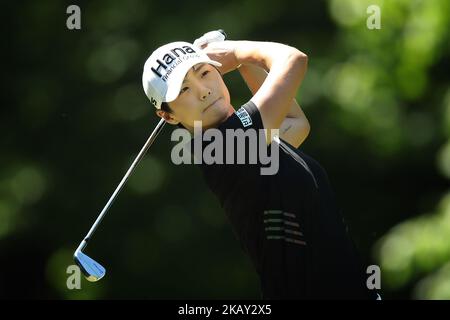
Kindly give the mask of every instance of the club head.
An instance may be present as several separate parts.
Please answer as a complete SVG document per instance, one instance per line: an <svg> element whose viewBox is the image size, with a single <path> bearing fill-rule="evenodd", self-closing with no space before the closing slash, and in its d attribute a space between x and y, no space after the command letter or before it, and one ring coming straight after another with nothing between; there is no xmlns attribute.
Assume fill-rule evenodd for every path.
<svg viewBox="0 0 450 320"><path fill-rule="evenodd" d="M106 272L105 268L97 262L89 257L81 251L77 250L74 255L74 259L77 264L80 268L84 274L88 281L95 282L103 278Z"/></svg>

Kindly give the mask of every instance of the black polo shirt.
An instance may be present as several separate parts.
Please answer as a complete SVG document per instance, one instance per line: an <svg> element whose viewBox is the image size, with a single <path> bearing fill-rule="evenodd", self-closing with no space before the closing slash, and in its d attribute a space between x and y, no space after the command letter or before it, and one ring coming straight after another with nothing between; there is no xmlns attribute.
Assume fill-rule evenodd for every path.
<svg viewBox="0 0 450 320"><path fill-rule="evenodd" d="M253 102L249 101L233 114L217 128L224 136L223 163L199 164L209 187L219 200L243 249L249 256L259 276L263 298L272 299L374 299L374 294L366 288L366 275L348 235L337 205L326 173L318 162L281 139L271 141L278 149L278 158L279 164L277 173L272 175L261 175L261 168L266 166L259 163L249 164L251 146L255 147L254 142L245 141L246 164L226 164L226 144L234 143L226 135L226 129L256 130L264 129L259 111ZM271 150L261 138L258 143ZM237 158L237 147L235 142L234 155L235 162ZM203 142L204 148L212 142Z"/></svg>

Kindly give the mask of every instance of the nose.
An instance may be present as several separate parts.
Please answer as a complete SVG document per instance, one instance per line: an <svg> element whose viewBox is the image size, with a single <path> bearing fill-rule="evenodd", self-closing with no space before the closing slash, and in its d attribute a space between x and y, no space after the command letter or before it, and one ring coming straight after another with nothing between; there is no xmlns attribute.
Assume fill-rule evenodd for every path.
<svg viewBox="0 0 450 320"><path fill-rule="evenodd" d="M208 88L203 86L200 92L202 102L203 101L207 99L210 94L211 96L211 90Z"/></svg>

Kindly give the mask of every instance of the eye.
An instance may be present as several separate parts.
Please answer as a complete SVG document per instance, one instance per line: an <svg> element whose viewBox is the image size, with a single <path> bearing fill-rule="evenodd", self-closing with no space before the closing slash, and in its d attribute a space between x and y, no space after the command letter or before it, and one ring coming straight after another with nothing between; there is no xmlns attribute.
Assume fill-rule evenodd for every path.
<svg viewBox="0 0 450 320"><path fill-rule="evenodd" d="M202 77L206 76L209 72L207 69L206 71L202 72Z"/></svg>
<svg viewBox="0 0 450 320"><path fill-rule="evenodd" d="M180 94L181 94L188 90L190 88L188 87L184 87L180 90Z"/></svg>

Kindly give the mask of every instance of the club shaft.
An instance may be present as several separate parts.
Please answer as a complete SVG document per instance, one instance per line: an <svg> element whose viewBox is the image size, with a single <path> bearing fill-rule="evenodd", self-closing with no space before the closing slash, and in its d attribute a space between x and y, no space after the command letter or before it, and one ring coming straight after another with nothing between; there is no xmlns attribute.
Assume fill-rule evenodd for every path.
<svg viewBox="0 0 450 320"><path fill-rule="evenodd" d="M150 147L162 129L165 123L165 119L161 119L142 148L137 156L124 176L109 199L96 220L89 231L86 236L80 244L77 250L83 250L106 214L117 196L140 161L144 156L149 147Z"/></svg>

